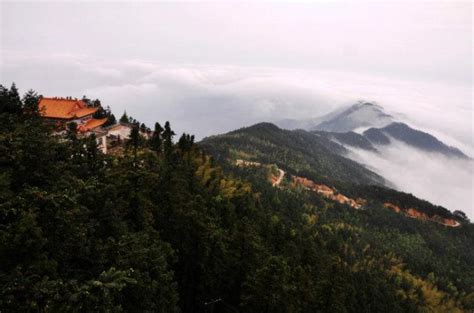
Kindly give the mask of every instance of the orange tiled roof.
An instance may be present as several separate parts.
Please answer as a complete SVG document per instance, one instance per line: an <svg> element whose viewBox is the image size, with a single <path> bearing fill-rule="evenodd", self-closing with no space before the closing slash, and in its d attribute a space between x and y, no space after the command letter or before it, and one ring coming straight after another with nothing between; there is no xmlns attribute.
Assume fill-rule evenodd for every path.
<svg viewBox="0 0 474 313"><path fill-rule="evenodd" d="M82 132L86 132L94 129L101 126L106 122L108 118L103 118L101 119L92 119L88 120L85 124L79 126L78 129L78 130Z"/></svg>
<svg viewBox="0 0 474 313"><path fill-rule="evenodd" d="M82 100L78 100L59 98L41 98L39 104L39 108L43 116L49 118L67 119L80 118L92 114L98 110L98 108L89 108Z"/></svg>
<svg viewBox="0 0 474 313"><path fill-rule="evenodd" d="M95 113L98 109L97 107L86 107L72 112L70 113L74 116L79 118L85 116Z"/></svg>

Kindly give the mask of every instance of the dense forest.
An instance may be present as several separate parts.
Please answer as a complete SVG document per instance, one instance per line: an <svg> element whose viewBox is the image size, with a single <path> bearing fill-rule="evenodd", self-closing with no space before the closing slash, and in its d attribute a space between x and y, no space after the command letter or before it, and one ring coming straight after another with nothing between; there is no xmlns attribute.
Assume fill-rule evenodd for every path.
<svg viewBox="0 0 474 313"><path fill-rule="evenodd" d="M218 155L211 156L202 150L191 135L183 134L177 141L169 123L156 123L150 139L141 138L137 121L122 153L104 155L99 151L94 137L79 137L72 128L65 137L52 136L52 127L38 114L38 93L29 90L22 98L14 85L10 88L0 87L0 312L364 312L465 312L474 310L474 226L467 222L457 229L407 218L383 208L376 201L364 210L353 210L306 191L273 188L266 178L265 169L237 168ZM380 182L380 177L352 163L324 158L319 163L336 170L337 179L351 178L352 169L362 176L352 177L355 183ZM311 164L298 164L298 156L306 157L305 151L295 157L286 156L297 171L311 171ZM329 180L328 171L320 177ZM217 144L213 151L224 151Z"/></svg>

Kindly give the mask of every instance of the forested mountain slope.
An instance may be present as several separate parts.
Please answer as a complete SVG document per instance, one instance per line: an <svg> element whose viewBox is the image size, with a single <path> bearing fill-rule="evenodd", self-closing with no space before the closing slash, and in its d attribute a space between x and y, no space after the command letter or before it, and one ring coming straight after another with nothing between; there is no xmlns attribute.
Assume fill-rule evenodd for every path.
<svg viewBox="0 0 474 313"><path fill-rule="evenodd" d="M335 187L354 198L360 198L399 206L402 211L412 208L425 214L429 217L436 216L449 219L457 218L447 209L416 198L412 195L390 189L390 183L361 165L342 156L346 153L344 146L332 140L334 135L337 141L349 142L362 148L376 151L371 144L360 135L355 133L343 133L309 132L302 130L283 130L270 123L261 123L224 134L206 138L198 144L206 151L222 162L234 162L238 159L258 162L264 164L275 164L292 175L309 179L317 183Z"/></svg>
<svg viewBox="0 0 474 313"><path fill-rule="evenodd" d="M406 193L396 191L386 187L373 185L370 180L363 182L351 180L339 182L343 177L328 179L315 173L324 171L317 162L312 162L314 172L299 170L298 161L305 158L292 157L301 153L308 159L321 157L320 151L325 158L333 157L333 152L339 153L344 152L342 147L333 142L329 143L325 141L325 137L299 130L295 131L282 130L271 124L263 123L224 134L207 138L200 143L203 148L214 156L228 172L236 176L260 182L270 175L276 175L271 167L263 167L256 169L255 164L272 164L287 171L313 179L320 183L332 183L348 196L354 198L363 198L366 202L362 210L353 210L349 206L329 201L324 198L310 200L307 205L324 202L323 207L333 207L320 216L331 216L338 220L348 220L372 240L373 245L394 253L409 261L405 265L412 270L422 272L425 277L433 277L434 273L450 276L453 266L458 267L460 259L464 259L463 272L473 274L474 267L470 265L473 257L473 244L468 242L473 235L472 224L463 222L463 226L457 229L451 229L431 222L412 219L393 212L387 208L395 207L400 210L410 210L428 217L438 218L457 219L456 215L443 207L437 206ZM452 250L448 247L458 241L460 233L467 241ZM235 160L250 160L250 167L235 166ZM287 173L286 184L282 189L291 189L292 183L291 175ZM469 277L464 284L465 290L470 290L474 281ZM444 281L444 288L451 288L452 283L442 277L438 282ZM453 255L458 253L464 256L459 259ZM471 251L462 253L463 246ZM339 162L339 158L332 158L333 163ZM457 248L462 250L452 254ZM286 160L291 161L288 167ZM281 141L281 145L274 144Z"/></svg>
<svg viewBox="0 0 474 313"><path fill-rule="evenodd" d="M263 163L274 163L293 173L320 181L332 182L336 181L360 184L385 184L384 179L361 165L340 155L345 149L340 145L322 136L318 136L303 130L290 131L281 129L271 123L262 123L241 129L225 134L206 138L199 144L219 159L234 158L240 157L251 160L257 160Z"/></svg>
<svg viewBox="0 0 474 313"><path fill-rule="evenodd" d="M55 138L36 110L38 96L30 91L21 101L16 88L0 88L0 312L210 312L412 312L462 312L474 309L473 226L468 223L456 228L406 218L374 204L365 210L352 210L304 190L275 188L267 181L265 168L238 168L229 163L218 163L194 144L192 136L184 135L175 143L169 123L155 126L155 132L149 140L140 137L137 124L121 155L104 155L99 152L94 138L80 138L70 131L65 138Z"/></svg>

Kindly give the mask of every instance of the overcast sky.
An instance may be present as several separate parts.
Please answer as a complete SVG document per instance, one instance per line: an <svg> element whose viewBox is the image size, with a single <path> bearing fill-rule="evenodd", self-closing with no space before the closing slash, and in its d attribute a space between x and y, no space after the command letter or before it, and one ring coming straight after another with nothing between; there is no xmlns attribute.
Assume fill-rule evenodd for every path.
<svg viewBox="0 0 474 313"><path fill-rule="evenodd" d="M103 104L109 105L118 118L125 109L129 114L151 126L156 121L170 120L174 130L196 134L197 138L227 131L261 121L272 121L287 118L306 118L318 116L361 99L374 101L396 115L473 155L472 62L472 4L468 1L369 1L323 1L298 3L270 2L185 3L143 2L6 2L0 0L1 21L0 56L0 84L10 85L14 80L22 92L31 87L46 96L63 96L100 98ZM472 215L472 164L457 166L458 171L445 171L442 160L427 167L434 175L416 186L427 187L418 191L422 196L434 193L428 182L442 176L462 192L464 209ZM389 172L395 181L400 177L400 169ZM413 157L410 169L418 169L417 158ZM457 178L470 171L462 182ZM438 194L445 187L437 186Z"/></svg>
<svg viewBox="0 0 474 313"><path fill-rule="evenodd" d="M361 99L373 100L388 108L405 113L430 127L432 119L441 131L452 131L454 137L469 143L472 139L472 108L471 104L472 82L472 7L469 1L422 2L410 1L389 2L327 1L296 3L243 3L83 2L22 2L1 2L1 82L8 85L14 80L22 90L33 88L48 96L80 96L98 97L120 115L125 109L137 118L151 124L155 120L171 119L179 130L196 133L200 137L264 119L269 120L290 117L306 117L322 114L337 106ZM453 125L463 125L464 130L454 129ZM417 117L420 110L426 117Z"/></svg>

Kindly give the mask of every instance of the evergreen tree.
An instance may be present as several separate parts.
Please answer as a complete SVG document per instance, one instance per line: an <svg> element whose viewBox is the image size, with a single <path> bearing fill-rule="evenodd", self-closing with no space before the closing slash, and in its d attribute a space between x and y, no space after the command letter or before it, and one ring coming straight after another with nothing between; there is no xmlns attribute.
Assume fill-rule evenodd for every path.
<svg viewBox="0 0 474 313"><path fill-rule="evenodd" d="M138 149L139 149L141 142L141 137L138 123L134 123L131 130L130 135L129 145L131 146L133 150L134 160L138 159L137 158Z"/></svg>
<svg viewBox="0 0 474 313"><path fill-rule="evenodd" d="M155 124L153 133L149 141L150 148L157 153L160 154L162 147L162 133L164 129L161 126L157 121Z"/></svg>
<svg viewBox="0 0 474 313"><path fill-rule="evenodd" d="M10 107L11 106L11 102L9 98L8 91L9 90L2 85L0 85L0 113L12 113L12 111Z"/></svg>
<svg viewBox="0 0 474 313"><path fill-rule="evenodd" d="M29 115L38 115L39 113L39 109L38 105L40 98L36 92L31 89L24 95L23 100L23 112Z"/></svg>
<svg viewBox="0 0 474 313"><path fill-rule="evenodd" d="M20 100L20 96L17 88L15 83L12 83L11 87L8 94L12 102L18 104L19 106L21 102Z"/></svg>
<svg viewBox="0 0 474 313"><path fill-rule="evenodd" d="M102 107L101 102L99 99L94 99L92 102L92 107Z"/></svg>
<svg viewBox="0 0 474 313"><path fill-rule="evenodd" d="M117 122L115 117L114 114L110 114L106 123L105 122L105 126L108 126L115 125Z"/></svg>
<svg viewBox="0 0 474 313"><path fill-rule="evenodd" d="M10 90L0 85L0 113L7 113L20 114L22 111L22 102L21 102L17 87L13 82Z"/></svg>
<svg viewBox="0 0 474 313"><path fill-rule="evenodd" d="M67 124L67 132L66 137L73 142L77 142L77 138L78 126L76 122L71 122Z"/></svg>
<svg viewBox="0 0 474 313"><path fill-rule="evenodd" d="M179 147L181 151L189 151L192 147L194 143L194 136L192 136L188 134L183 133L178 142L178 147Z"/></svg>
<svg viewBox="0 0 474 313"><path fill-rule="evenodd" d="M84 94L81 100L89 107L92 106L91 100L85 95Z"/></svg>
<svg viewBox="0 0 474 313"><path fill-rule="evenodd" d="M129 118L126 112L125 110L119 121L121 123L125 124L129 123Z"/></svg>
<svg viewBox="0 0 474 313"><path fill-rule="evenodd" d="M176 134L171 129L169 121L166 121L162 135L164 148L164 152L167 157L168 157L172 154L173 136Z"/></svg>

